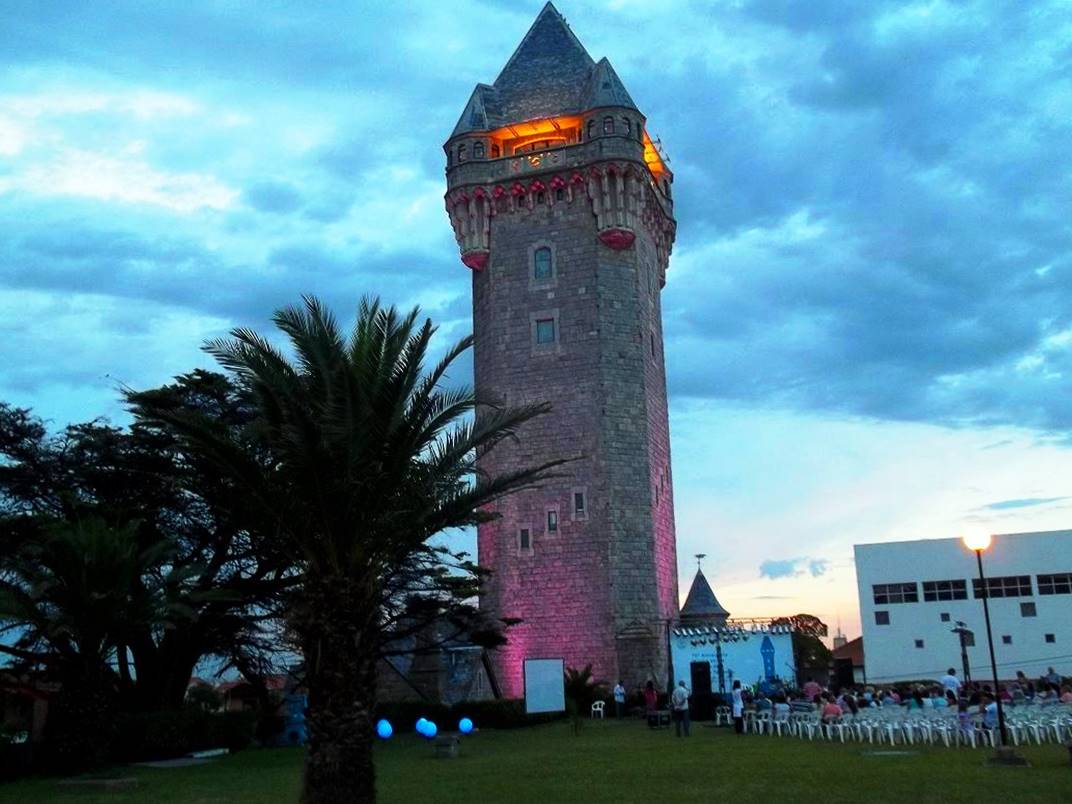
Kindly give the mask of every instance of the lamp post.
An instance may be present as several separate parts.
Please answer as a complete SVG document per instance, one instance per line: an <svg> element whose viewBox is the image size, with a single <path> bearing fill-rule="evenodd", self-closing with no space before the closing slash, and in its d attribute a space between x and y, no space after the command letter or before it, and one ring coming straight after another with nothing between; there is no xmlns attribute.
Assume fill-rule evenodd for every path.
<svg viewBox="0 0 1072 804"><path fill-rule="evenodd" d="M974 552L976 556L981 597L983 601L984 616L994 684L993 690L997 711L1001 746L996 749L996 754L992 761L1001 764L1027 764L1025 760L1008 747L1008 738L999 686L997 669L989 610L989 593L983 568L982 553L991 545L992 537L986 533L968 533L961 538L966 547Z"/></svg>

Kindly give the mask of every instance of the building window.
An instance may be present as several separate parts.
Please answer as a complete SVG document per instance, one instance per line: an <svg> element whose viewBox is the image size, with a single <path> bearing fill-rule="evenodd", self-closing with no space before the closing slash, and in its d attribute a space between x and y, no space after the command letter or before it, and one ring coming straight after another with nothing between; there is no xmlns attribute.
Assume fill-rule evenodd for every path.
<svg viewBox="0 0 1072 804"><path fill-rule="evenodd" d="M536 202L539 204L543 204L545 201L545 193L542 191L538 191L536 197Z"/></svg>
<svg viewBox="0 0 1072 804"><path fill-rule="evenodd" d="M595 120L591 118L587 123L587 139L590 140L594 137L594 132Z"/></svg>
<svg viewBox="0 0 1072 804"><path fill-rule="evenodd" d="M632 129L631 128L631 124L629 118L623 116L621 119L623 124L624 130L626 136L631 136Z"/></svg>
<svg viewBox="0 0 1072 804"><path fill-rule="evenodd" d="M1037 576L1038 584L1039 595L1072 594L1072 573L1058 573L1056 574L1041 574Z"/></svg>
<svg viewBox="0 0 1072 804"><path fill-rule="evenodd" d="M942 580L938 581L924 581L922 585L924 600L930 602L936 601L963 600L967 599L966 582L962 580Z"/></svg>
<svg viewBox="0 0 1072 804"><path fill-rule="evenodd" d="M924 640L922 639L915 639L914 641L916 649L923 649L924 647Z"/></svg>
<svg viewBox="0 0 1072 804"><path fill-rule="evenodd" d="M526 528L521 528L518 533L518 546L520 551L531 551L532 547L531 535L530 530Z"/></svg>
<svg viewBox="0 0 1072 804"><path fill-rule="evenodd" d="M899 603L918 602L918 590L916 582L909 583L873 584L873 597L875 605L883 605Z"/></svg>
<svg viewBox="0 0 1072 804"><path fill-rule="evenodd" d="M535 280L550 280L553 276L553 268L552 253L549 247L544 246L536 249L533 255L533 276Z"/></svg>
<svg viewBox="0 0 1072 804"><path fill-rule="evenodd" d="M1020 607L1021 617L1036 617L1037 615L1036 604L1033 602L1021 602Z"/></svg>
<svg viewBox="0 0 1072 804"><path fill-rule="evenodd" d="M490 150L491 158L495 159L500 157L501 153L500 146L493 143Z"/></svg>
<svg viewBox="0 0 1072 804"><path fill-rule="evenodd" d="M1033 596L1030 576L1023 576L1008 576L987 578L987 595L991 598ZM974 598L982 598L982 586L979 579L973 579L973 588Z"/></svg>
<svg viewBox="0 0 1072 804"><path fill-rule="evenodd" d="M546 512L547 520L547 533L554 533L558 531L558 511L555 509L550 509Z"/></svg>
<svg viewBox="0 0 1072 804"><path fill-rule="evenodd" d="M555 192L555 197L556 201L560 201L564 200L565 193L563 188L557 188Z"/></svg>
<svg viewBox="0 0 1072 804"><path fill-rule="evenodd" d="M613 117L607 116L603 118L603 134L614 134L614 122Z"/></svg>
<svg viewBox="0 0 1072 804"><path fill-rule="evenodd" d="M1002 643L1005 645L1012 645L1012 635L1002 635Z"/></svg>
<svg viewBox="0 0 1072 804"><path fill-rule="evenodd" d="M460 144L458 147L458 162L460 163L466 161L467 157L467 146L464 144Z"/></svg>
<svg viewBox="0 0 1072 804"><path fill-rule="evenodd" d="M572 500L571 503L571 508L574 520L585 520L588 516L587 499L586 490L583 488L574 488L571 493Z"/></svg>
<svg viewBox="0 0 1072 804"><path fill-rule="evenodd" d="M555 322L553 318L547 319L537 319L535 323L536 337L536 344L541 345L553 344L555 341Z"/></svg>
<svg viewBox="0 0 1072 804"><path fill-rule="evenodd" d="M655 339L654 334L650 334L650 351L653 358L655 357Z"/></svg>
<svg viewBox="0 0 1072 804"><path fill-rule="evenodd" d="M483 142L479 141L474 144L473 151L473 155L475 159L483 159L485 156L485 146Z"/></svg>
<svg viewBox="0 0 1072 804"><path fill-rule="evenodd" d="M890 623L889 612L885 611L875 611L874 613L876 625L889 625Z"/></svg>
<svg viewBox="0 0 1072 804"><path fill-rule="evenodd" d="M950 615L947 611L940 614L940 622L950 622Z"/></svg>
<svg viewBox="0 0 1072 804"><path fill-rule="evenodd" d="M1055 643L1055 634L1051 633L1046 633L1044 637L1046 643L1051 644Z"/></svg>

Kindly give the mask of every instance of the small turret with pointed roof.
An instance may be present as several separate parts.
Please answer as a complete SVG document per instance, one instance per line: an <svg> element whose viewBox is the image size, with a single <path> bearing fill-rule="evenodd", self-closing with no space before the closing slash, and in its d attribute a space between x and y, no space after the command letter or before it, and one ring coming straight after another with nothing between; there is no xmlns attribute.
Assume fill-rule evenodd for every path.
<svg viewBox="0 0 1072 804"><path fill-rule="evenodd" d="M702 570L698 568L685 603L680 612L681 625L712 625L720 627L724 626L729 617L729 613L718 601Z"/></svg>

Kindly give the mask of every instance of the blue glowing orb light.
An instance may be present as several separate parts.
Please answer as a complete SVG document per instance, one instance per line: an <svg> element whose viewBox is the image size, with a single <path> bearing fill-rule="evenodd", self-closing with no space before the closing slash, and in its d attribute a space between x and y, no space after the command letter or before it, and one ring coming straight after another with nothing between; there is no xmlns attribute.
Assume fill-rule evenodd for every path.
<svg viewBox="0 0 1072 804"><path fill-rule="evenodd" d="M415 729L418 734L423 736L425 734L425 730L430 721L423 717L422 717L416 722Z"/></svg>
<svg viewBox="0 0 1072 804"><path fill-rule="evenodd" d="M469 734L473 731L474 725L472 720L464 716L459 722L458 728L460 733L465 734Z"/></svg>
<svg viewBox="0 0 1072 804"><path fill-rule="evenodd" d="M377 734L380 738L385 740L389 738L393 735L393 728L390 722L385 719L380 719L376 725L376 730Z"/></svg>
<svg viewBox="0 0 1072 804"><path fill-rule="evenodd" d="M434 722L428 721L422 734L428 739L434 738L437 734L438 730L437 726Z"/></svg>

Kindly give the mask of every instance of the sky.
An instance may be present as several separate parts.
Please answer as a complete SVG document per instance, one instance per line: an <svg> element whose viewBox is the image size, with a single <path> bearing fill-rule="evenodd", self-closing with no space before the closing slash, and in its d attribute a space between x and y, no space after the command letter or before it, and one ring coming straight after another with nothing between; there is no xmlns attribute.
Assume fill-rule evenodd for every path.
<svg viewBox="0 0 1072 804"><path fill-rule="evenodd" d="M556 5L595 59L607 56L671 157L678 231L663 299L682 597L700 552L716 594L735 617L811 612L854 637L859 631L853 543L955 536L966 526L1010 532L1070 528L1072 459L1072 203L1072 16L1062 0L835 1L563 0ZM123 422L118 387L149 388L209 361L199 344L240 324L267 330L269 313L311 291L347 319L366 292L402 306L419 304L441 327L444 343L470 332L470 284L443 208L445 142L476 83L492 81L541 8L542 2L176 2L87 4L52 0L6 0L0 35L0 399L32 408L56 427L101 416Z"/></svg>

